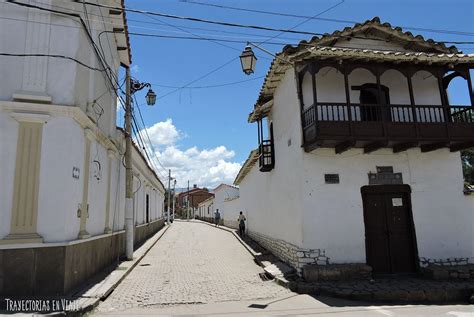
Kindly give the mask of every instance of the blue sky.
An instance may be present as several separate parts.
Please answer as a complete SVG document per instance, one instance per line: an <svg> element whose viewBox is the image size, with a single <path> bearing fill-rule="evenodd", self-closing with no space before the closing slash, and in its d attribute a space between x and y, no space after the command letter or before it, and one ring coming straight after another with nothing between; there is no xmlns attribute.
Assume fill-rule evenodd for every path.
<svg viewBox="0 0 474 317"><path fill-rule="evenodd" d="M166 168L171 167L178 176L178 186L183 186L189 177L197 185L212 187L221 181L231 182L240 166L257 143L256 126L247 123L247 117L255 102L262 83L272 57L256 51L259 57L255 74L248 76L242 73L238 58L245 45L237 43L224 43L227 47L208 41L191 41L131 36L133 62L132 75L141 81L151 82L158 97L155 107L141 107L146 125L155 129L149 131L160 161ZM324 14L320 17L358 21L362 22L377 16L395 26L402 26L474 32L474 6L472 1L404 1L348 0ZM234 40L258 42L279 34L273 32L233 28L150 16L127 12L129 32L138 32L177 36L196 36L183 30L206 37L216 37ZM197 5L176 0L151 1L147 0L126 1L127 7L164 13L245 24L262 25L277 28L291 28L305 20L299 18L281 17L229 10ZM202 2L254 9L313 16L340 2L336 0L320 1L300 0L220 1L201 0ZM352 25L316 20L310 20L295 29L319 33L330 32ZM406 30L439 41L474 41L474 37L416 31ZM304 39L308 40L310 35L284 34L271 41L294 43ZM162 86L181 87L233 59L230 63L209 76L190 85L196 88L185 88L169 94L176 89ZM458 102L467 102L467 93L455 86L450 97ZM229 83L250 79L245 83L213 88L201 88L197 87ZM465 53L474 53L474 45L458 45ZM283 46L268 45L264 48L277 53ZM139 103L143 102L145 91L136 94ZM216 33L210 30L246 33L242 34ZM203 28L209 30L184 29L182 27Z"/></svg>

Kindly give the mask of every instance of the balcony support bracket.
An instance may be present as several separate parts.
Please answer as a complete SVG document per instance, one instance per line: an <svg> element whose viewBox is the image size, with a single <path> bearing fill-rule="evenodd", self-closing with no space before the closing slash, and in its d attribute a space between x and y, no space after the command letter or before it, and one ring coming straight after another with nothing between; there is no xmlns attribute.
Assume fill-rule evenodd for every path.
<svg viewBox="0 0 474 317"><path fill-rule="evenodd" d="M403 143L398 143L393 145L393 153L397 153L408 150L408 149L413 148L418 146L418 143L416 142L401 142Z"/></svg>
<svg viewBox="0 0 474 317"><path fill-rule="evenodd" d="M462 142L460 143L455 143L450 145L450 152L455 152L467 149L473 147L474 147L474 142Z"/></svg>
<svg viewBox="0 0 474 317"><path fill-rule="evenodd" d="M437 150L442 148L447 147L448 144L445 142L438 142L434 143L424 144L420 146L421 152L425 153L428 152Z"/></svg>
<svg viewBox="0 0 474 317"><path fill-rule="evenodd" d="M336 154L340 154L346 151L355 146L355 141L351 140L347 140L340 143L335 146L335 152Z"/></svg>
<svg viewBox="0 0 474 317"><path fill-rule="evenodd" d="M376 141L374 142L368 143L368 144L364 146L364 154L368 154L381 148L387 147L388 146L388 142L386 141Z"/></svg>

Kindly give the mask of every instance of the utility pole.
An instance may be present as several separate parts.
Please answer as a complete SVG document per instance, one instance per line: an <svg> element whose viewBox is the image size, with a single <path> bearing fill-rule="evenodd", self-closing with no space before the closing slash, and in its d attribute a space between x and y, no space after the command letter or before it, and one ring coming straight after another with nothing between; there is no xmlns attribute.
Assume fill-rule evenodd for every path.
<svg viewBox="0 0 474 317"><path fill-rule="evenodd" d="M131 102L131 87L130 68L126 67L126 82L125 127L126 148L125 155L126 177L126 187L125 210L125 220L126 242L126 258L129 260L133 260L133 246L134 242L133 227L133 211L132 207L133 203L133 183L132 160L132 134L131 119L132 115Z"/></svg>
<svg viewBox="0 0 474 317"><path fill-rule="evenodd" d="M167 213L167 223L169 226L170 222L170 206L171 200L170 202L171 196L171 190L170 186L171 180L171 171L169 168L168 183L168 196Z"/></svg>
<svg viewBox="0 0 474 317"><path fill-rule="evenodd" d="M187 215L187 220L189 220L189 181L188 179L187 194L187 209L186 207Z"/></svg>
<svg viewBox="0 0 474 317"><path fill-rule="evenodd" d="M176 183L176 179L174 179L173 188L173 194L172 198L173 202L172 208L173 212L173 222L175 219L175 191Z"/></svg>

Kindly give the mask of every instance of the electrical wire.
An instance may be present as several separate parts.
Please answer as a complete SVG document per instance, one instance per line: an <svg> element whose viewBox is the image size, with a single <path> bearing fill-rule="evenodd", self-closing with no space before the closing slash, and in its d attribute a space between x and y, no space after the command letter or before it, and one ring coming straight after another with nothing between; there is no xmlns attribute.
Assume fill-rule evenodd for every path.
<svg viewBox="0 0 474 317"><path fill-rule="evenodd" d="M197 1L189 0L182 0L179 2L204 6L213 7L224 9L235 10L240 11L257 13L269 15L289 17L307 19L317 20L324 21L342 23L349 23L356 24L361 22L351 20L347 20L327 18L321 18L321 17L292 14L280 12L252 9L246 8L221 5L210 3L205 3ZM433 33L437 33L459 35L474 36L474 33L470 32L451 30L434 29L426 28L404 26L400 26L401 28L413 30L423 31Z"/></svg>
<svg viewBox="0 0 474 317"><path fill-rule="evenodd" d="M201 86L188 86L184 88L191 89L201 89L214 88L228 86L235 85L243 83L257 80L266 77L264 76L260 76L244 80L231 82L220 84L209 85ZM150 83L151 85L166 88L181 88L181 86L175 86L163 85L154 83Z"/></svg>
<svg viewBox="0 0 474 317"><path fill-rule="evenodd" d="M58 58L70 60L75 62L82 66L94 71L106 72L105 71L107 70L94 67L93 67L84 63L79 60L69 56L54 54L40 54L24 53L26 54L20 53L8 53L0 52L0 56L15 57L45 57Z"/></svg>
<svg viewBox="0 0 474 317"><path fill-rule="evenodd" d="M167 171L167 169L166 169L158 158L156 154L156 151L150 138L148 132L147 128L145 123L140 109L140 105L138 103L135 95L133 95L135 102L137 110L138 110L139 116L143 125L143 130L141 131L145 131L145 134L147 138L151 151L155 154L155 157L160 166L164 169L163 170Z"/></svg>
<svg viewBox="0 0 474 317"><path fill-rule="evenodd" d="M125 11L143 14L148 16L150 15L163 17L167 18L197 22L218 25L232 27L244 28L278 32L300 34L310 35L317 36L321 36L326 35L323 33L312 32L306 31L298 31L285 29L281 29L255 25L250 25L220 21L211 20L192 17L179 16L175 15L161 13L153 11L141 10L111 6L102 4L98 4L89 2L84 3L94 6L103 7L123 12ZM335 35L334 37L339 38L359 38L354 36L339 36ZM438 43L456 43L449 41L438 41ZM412 40L408 40L414 42L419 41L423 42L423 40L414 39ZM386 41L382 39L378 39L376 40Z"/></svg>
<svg viewBox="0 0 474 317"><path fill-rule="evenodd" d="M230 64L239 58L240 57L233 57L233 58L225 63L214 69L197 78L178 88L159 97L158 99L161 100L166 97L182 89L186 88L194 83L203 79L209 76L214 73Z"/></svg>

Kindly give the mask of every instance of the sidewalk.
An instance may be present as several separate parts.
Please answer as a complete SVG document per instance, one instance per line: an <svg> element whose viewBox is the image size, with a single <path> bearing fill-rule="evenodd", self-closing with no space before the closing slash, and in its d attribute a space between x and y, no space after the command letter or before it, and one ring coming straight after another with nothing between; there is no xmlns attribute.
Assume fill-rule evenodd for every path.
<svg viewBox="0 0 474 317"><path fill-rule="evenodd" d="M302 294L321 295L353 300L399 303L444 303L467 302L474 293L474 280L430 280L418 277L377 278L370 280L336 281L309 283L293 274L289 267L248 237L242 240L235 230L224 226L217 227L232 233L254 257L256 262L279 284L295 292ZM212 226L212 224L199 220L193 220Z"/></svg>
<svg viewBox="0 0 474 317"><path fill-rule="evenodd" d="M142 244L138 249L134 251L134 257L132 261L123 261L117 267L105 269L94 277L81 287L69 295L58 297L48 297L34 298L34 300L38 300L61 303L62 301L67 302L67 306L63 311L41 312L41 314L46 314L49 316L81 316L95 308L100 302L106 298L137 265L142 259L164 234L170 227L166 225L154 235ZM12 312L0 310L0 315L4 314L11 314ZM28 315L33 313L24 313Z"/></svg>

